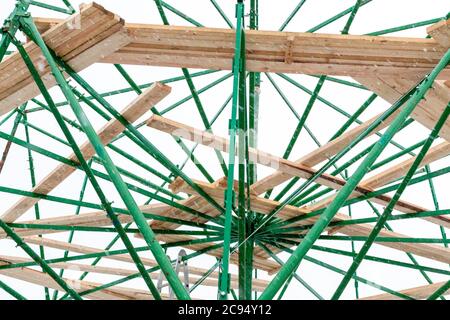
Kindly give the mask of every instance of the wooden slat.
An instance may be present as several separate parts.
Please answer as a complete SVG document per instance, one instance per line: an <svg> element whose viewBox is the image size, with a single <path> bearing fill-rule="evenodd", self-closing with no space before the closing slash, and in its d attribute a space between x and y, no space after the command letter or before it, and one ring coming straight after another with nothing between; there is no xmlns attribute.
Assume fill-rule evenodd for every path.
<svg viewBox="0 0 450 320"><path fill-rule="evenodd" d="M427 298L432 294L438 289L443 286L447 282L443 281L445 282L440 282L413 288L398 291L401 293L409 296L417 300L421 300ZM358 300L402 300L402 298L387 293L383 294L366 297L361 298ZM443 295L448 295L450 292L448 291Z"/></svg>
<svg viewBox="0 0 450 320"><path fill-rule="evenodd" d="M122 112L123 117L131 123L135 122L140 117L152 107L170 93L170 87L160 83L155 83L129 104ZM76 170L75 168L65 164L61 164L49 174L32 189L33 192L45 195L49 193L55 188ZM40 200L36 198L23 197L0 217L6 222L13 222ZM112 119L103 127L97 133L104 145L110 143L114 137L124 131L125 127L116 119ZM90 159L96 152L88 140L80 148L85 160ZM77 162L76 154L71 154L70 159Z"/></svg>
<svg viewBox="0 0 450 320"><path fill-rule="evenodd" d="M24 221L21 223L37 225L55 225L76 226L80 226L103 227L112 225L111 219L106 214L104 211L93 211L95 212L82 213L75 215L63 215L56 217L35 220ZM36 229L24 229L16 228L15 230L18 235L23 237L25 236L49 234L64 232L60 230ZM167 205L161 204L154 204L150 205L145 205L139 207L142 212L147 213L159 214L162 215L171 208ZM121 223L129 223L133 221L132 216L130 215L120 214L117 216ZM7 237L6 233L2 230L0 233L0 239L3 239Z"/></svg>
<svg viewBox="0 0 450 320"><path fill-rule="evenodd" d="M52 49L76 71L80 71L98 61L101 57L112 53L129 42L129 38L122 19L116 15L106 10L100 5L94 3L83 6L80 13L74 15L52 27L42 35L45 42ZM5 59L0 65L0 115L4 114L32 98L36 97L40 92L33 80L19 53L14 53ZM55 85L55 80L51 74L49 67L38 47L34 43L30 42L24 46L48 89Z"/></svg>
<svg viewBox="0 0 450 320"><path fill-rule="evenodd" d="M367 188L374 189L381 187L405 175L411 166L415 159L415 157L411 158L392 166L381 172L373 176L362 181L360 185ZM420 167L424 166L440 159L450 154L450 143L444 142L430 149L422 161ZM315 211L327 207L334 199L336 195L332 195L313 204L304 206L307 210ZM423 219L450 229L450 220L443 216L435 216L433 217L424 217ZM426 211L426 209L422 209L419 207L409 207L416 212ZM378 201L375 197L372 201L381 204L388 204L383 201ZM354 192L349 198L350 199L358 196L358 194Z"/></svg>

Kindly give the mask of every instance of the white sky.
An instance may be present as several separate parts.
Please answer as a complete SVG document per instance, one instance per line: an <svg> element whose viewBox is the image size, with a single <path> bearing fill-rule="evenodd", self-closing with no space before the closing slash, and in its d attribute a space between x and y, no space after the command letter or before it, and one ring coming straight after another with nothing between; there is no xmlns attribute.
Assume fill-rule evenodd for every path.
<svg viewBox="0 0 450 320"><path fill-rule="evenodd" d="M414 22L445 16L450 8L450 0L375 0L360 9L350 30L350 34L362 34ZM271 86L264 76L261 89L259 149L281 156L297 124L297 120ZM359 275L393 289L401 289L427 284L418 271L368 262L364 262L358 270ZM355 0L308 0L304 6L288 26L287 31L304 31L354 4ZM128 22L161 24L160 18L152 0L130 0L126 1L98 0L107 9L118 14ZM30 186L26 149L13 145L10 155L0 176L0 185L29 190ZM306 124L323 145L344 122L346 118L317 101ZM327 82L320 95L349 113L353 113L369 96L370 92ZM299 274L326 299L330 298L340 281L340 275L304 261L299 268ZM185 1L179 0L166 0L170 4L208 27L227 27L208 0ZM276 1L260 0L260 29L276 31L299 1ZM97 64L80 73L100 92L127 87L126 83L111 65ZM181 69L133 66L125 66L137 83L141 84L182 75ZM211 119L231 92L231 78L201 95L207 115ZM441 237L438 226L419 220L390 223L394 230L416 237ZM175 163L179 164L184 161L184 155L170 137L151 129L146 128L141 131ZM193 101L189 101L165 115L170 118L202 129L201 121ZM427 184L423 183L407 189L402 198L433 210L432 198ZM280 78L273 76L299 114L304 110L309 97ZM74 199L78 198L83 176L78 171L51 193ZM40 299L44 298L43 288L0 275L0 279L31 299ZM414 124L395 137L396 141L407 146L424 139L429 131L418 124ZM199 147L196 154L215 179L220 178L222 173L213 152L205 147ZM190 93L185 81L170 84L173 92L156 107L161 111ZM71 206L41 201L40 206L42 217L72 215L75 209ZM30 114L29 121L61 137L58 127L50 115L44 111ZM99 235L77 232L73 242L103 248L113 236ZM297 159L317 147L304 129L289 159ZM32 142L62 155L71 154L69 149L44 137L40 133L32 132ZM164 173L168 172L127 140L123 139L117 145ZM446 194L448 183L445 175L434 180L441 209L450 208L450 197ZM334 255L311 251L310 255L346 270L350 264L351 260ZM54 168L57 163L42 156L34 155L38 181ZM312 295L294 279L284 297L290 299L314 299ZM375 245L369 254L410 262L404 253ZM113 154L116 163L156 183L160 181L121 157ZM229 105L213 126L215 134L227 136ZM27 256L9 240L1 240L0 245L0 255ZM378 98L359 119L365 120L385 109L390 105ZM130 93L107 99L120 111L135 95ZM195 78L194 83L198 89L228 73L219 72L211 75ZM19 197L1 193L0 213L8 209ZM106 195L119 207L122 203L112 185L102 182ZM2 0L0 4L0 20L6 18L14 5L14 0ZM398 36L426 37L425 26L394 34ZM354 217L374 216L367 205L358 204L353 207ZM217 291L213 288L200 287L193 296L200 298L214 298ZM229 17L234 21L234 0L217 0ZM321 32L338 33L345 26L345 17L324 28ZM318 79L301 75L292 76L309 89L313 90ZM34 7L30 10L33 16L60 17L65 15ZM214 264L212 257L201 257L193 260L192 265L208 268ZM203 179L197 169L190 162L184 170L192 178ZM106 282L117 278L112 276L90 274L86 280ZM360 288L361 297L381 292L361 283ZM323 245L350 250L350 244L346 242L335 243L322 240ZM417 260L425 265L445 269L449 266L418 257ZM167 12L170 23L176 25L190 25L186 21ZM97 129L105 122L88 110L88 115ZM354 284L350 283L342 298L354 299ZM448 159L443 159L430 166L434 170L449 166ZM129 287L146 288L141 280L133 280L122 285ZM135 268L129 264L107 261L99 265ZM86 201L99 202L90 186L85 197ZM389 147L382 153L382 159L398 151L395 147ZM266 168L258 168L260 179L273 171ZM48 257L61 257L61 251L46 250ZM434 282L445 280L445 276L429 273ZM61 101L62 97L59 91L53 88L52 93L56 101ZM9 132L12 124L10 120L0 128L4 132ZM352 155L376 139L372 137L354 151ZM62 240L68 239L65 233L47 237ZM31 209L21 220L34 219L34 213ZM70 118L74 118L69 108L65 107L61 111ZM141 195L133 194L139 204L147 199ZM81 272L71 271L65 274L75 279ZM167 253L173 258L178 253L178 249L170 249ZM86 139L80 133L73 131L80 143ZM9 295L0 290L0 299L10 299ZM49 4L62 5L60 0L46 0ZM24 138L24 131L21 125L17 137ZM73 6L77 8L82 1L72 0ZM0 139L0 150L4 149L5 141ZM144 241L133 239L137 245L144 245ZM279 255L284 260L288 259L286 255ZM263 272L259 276L269 279ZM148 118L150 114L146 114L141 120ZM121 243L113 248L122 248Z"/></svg>

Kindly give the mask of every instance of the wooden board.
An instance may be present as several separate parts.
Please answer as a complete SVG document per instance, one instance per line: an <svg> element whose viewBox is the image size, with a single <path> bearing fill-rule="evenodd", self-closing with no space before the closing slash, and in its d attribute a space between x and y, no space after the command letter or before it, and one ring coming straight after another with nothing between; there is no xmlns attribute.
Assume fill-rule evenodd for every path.
<svg viewBox="0 0 450 320"><path fill-rule="evenodd" d="M432 39L403 38L395 37L342 35L246 30L246 66L249 71L291 73L340 75L338 76L392 75L400 73L406 77L414 77L417 73L424 74L432 69L444 52L443 48ZM230 70L234 53L235 32L229 29L168 26L137 24L125 24L132 39L130 43L101 61L115 63L224 70ZM450 68L440 76L447 79L450 75Z"/></svg>
<svg viewBox="0 0 450 320"><path fill-rule="evenodd" d="M160 116L154 115L148 120L147 125L158 130L168 133L174 136L183 138L215 149L224 152L229 152L229 140L206 131L200 130ZM284 159L253 148L249 148L249 156L252 161L278 170L284 173L306 179L310 178L317 171L313 168ZM339 189L346 184L345 180L336 176L332 176L328 174L321 174L316 180L317 183L335 189ZM395 208L402 212L409 213L427 211L425 208L402 200L399 200L396 204ZM355 189L354 196L360 196L374 191L373 188L363 185L358 185ZM443 226L450 227L450 220L444 217L431 217L426 220ZM391 199L388 195L380 195L373 198L374 202L387 206ZM318 209L314 207L313 211Z"/></svg>
<svg viewBox="0 0 450 320"><path fill-rule="evenodd" d="M342 35L246 30L246 62L248 71L338 75L343 76L388 75L401 74L406 77L414 77L418 74L426 74L438 61L445 49L432 39L426 39L397 37ZM231 70L232 60L234 53L235 31L229 29L155 25L126 23L126 27L131 38L130 43L120 48L115 52L105 57L101 62L114 63L223 70ZM41 30L46 30L55 20L39 20L35 21ZM450 69L447 69L441 76L448 79L450 75Z"/></svg>
<svg viewBox="0 0 450 320"><path fill-rule="evenodd" d="M61 21L45 32L42 36L47 45L76 71L80 71L98 61L101 57L112 53L129 42L129 38L124 27L124 21L116 15L106 10L100 5L94 3L82 6L81 12ZM16 52L5 59L0 65L0 115L4 114L32 98L38 96L40 92L19 53ZM55 78L51 75L49 67L38 46L30 42L24 46L46 86L51 89L55 84Z"/></svg>
<svg viewBox="0 0 450 320"><path fill-rule="evenodd" d="M38 237L27 237L23 240L30 244L40 245L47 247L83 254L98 253L103 252L103 250L82 245L75 244L71 244L61 241ZM120 255L112 255L106 256L102 259L107 259L131 263L133 263L132 258L127 254L122 254ZM189 274L202 277L208 270L203 268L196 267L192 265L189 265ZM268 283L266 280L260 279L253 279L253 285L257 291L266 287ZM152 259L141 257L143 264L149 267L153 267L157 265L156 261ZM208 279L219 279L219 272L215 271L209 275ZM236 274L230 274L232 282L237 282L238 278Z"/></svg>
<svg viewBox="0 0 450 320"><path fill-rule="evenodd" d="M108 300L153 300L153 297L145 290L116 286L97 291L86 295L86 297L93 299ZM0 274L12 278L28 282L34 284L47 287L53 289L64 292L64 291L50 276L45 273L28 268L22 268L18 269L6 269L0 270ZM101 283L92 282L84 280L75 280L64 278L62 279L77 292L81 292L95 288L101 285ZM0 265L3 265L7 263L0 261Z"/></svg>
<svg viewBox="0 0 450 320"><path fill-rule="evenodd" d="M131 123L135 122L138 119L153 106L170 93L170 87L160 83L155 83L134 100L122 111L122 115ZM49 193L61 183L77 169L73 167L65 164L60 164L49 174L36 185L32 192L45 195ZM22 197L9 209L0 218L6 222L13 222L40 200L39 198ZM104 145L109 143L119 134L126 129L117 119L112 119L103 127L97 133ZM80 148L85 160L89 159L95 154L95 150L88 140ZM78 162L76 157L73 153L69 158L74 161Z"/></svg>

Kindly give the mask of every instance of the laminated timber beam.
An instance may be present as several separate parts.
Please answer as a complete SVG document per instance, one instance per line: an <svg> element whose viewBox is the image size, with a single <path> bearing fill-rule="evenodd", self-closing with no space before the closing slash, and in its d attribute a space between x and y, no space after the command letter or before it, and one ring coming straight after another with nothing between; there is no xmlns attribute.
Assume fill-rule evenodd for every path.
<svg viewBox="0 0 450 320"><path fill-rule="evenodd" d="M419 256L444 263L450 263L450 249L429 244L392 242L386 242L376 242L380 245L394 249L415 254ZM272 212L280 203L272 200L256 197L250 199L251 210L266 214ZM372 230L372 226L363 224L361 225L347 225L339 229L339 232L351 236L368 236ZM225 187L215 187L207 183L195 181L205 191L218 201L223 200ZM287 205L277 216L284 220L288 219L294 216L298 216L310 213L305 209ZM180 179L176 179L171 185L173 192L183 192L191 194L196 192ZM408 238L408 236L398 233L392 232L388 230L383 230L379 233L381 237ZM341 221L351 219L346 215L338 213L334 216L334 221ZM317 220L317 216L300 221L302 224L306 222L309 224ZM279 266L278 267L271 272L278 270ZM262 256L257 256L262 258Z"/></svg>
<svg viewBox="0 0 450 320"><path fill-rule="evenodd" d="M417 74L424 74L431 70L445 51L434 39L428 39L343 35L335 35L311 33L278 32L254 30L246 30L246 70L256 72L322 74L343 76L388 75L402 74L406 77L413 77ZM209 69L231 70L235 35L233 30L223 29L134 24L125 24L131 38L131 42L114 53L104 58L103 62L113 63ZM440 74L443 79L450 77L450 68Z"/></svg>
<svg viewBox="0 0 450 320"><path fill-rule="evenodd" d="M122 112L122 116L131 123L135 122L138 119L146 112L170 93L170 87L160 83L156 83L133 100ZM74 172L77 168L64 164L60 164L50 173L37 184L32 190L32 192L45 195L49 193ZM0 217L4 222L13 222L36 204L39 200L39 198L22 197L9 209ZM103 144L107 146L114 138L125 130L125 127L121 124L119 120L112 119L101 128L97 133ZM95 150L88 140L80 148L81 151L86 161L95 156ZM74 153L68 158L75 162L79 162Z"/></svg>
<svg viewBox="0 0 450 320"><path fill-rule="evenodd" d="M155 115L148 120L147 125L158 130L198 143L202 144L223 152L229 152L229 140L215 135L166 118ZM316 170L310 167L287 160L261 151L253 148L249 148L249 153L250 157L254 162L274 168L291 175L306 179L315 174ZM343 179L323 173L315 182L334 189L339 189L347 182ZM396 205L396 209L402 212L407 213L427 211L425 208L403 201L399 201ZM428 217L427 220L443 226L450 227L450 220L444 217ZM360 185L355 190L354 195L362 195L374 191L374 189L364 185ZM374 202L384 205L388 204L391 198L388 196L380 195L373 198Z"/></svg>
<svg viewBox="0 0 450 320"><path fill-rule="evenodd" d="M310 33L278 32L254 30L246 30L246 70L256 72L299 73L308 74L322 74L344 76L363 76L367 74L380 75L394 75L400 73L406 77L414 77L418 74L424 74L431 70L445 51L434 39L427 39L371 36L337 35ZM234 51L235 32L229 29L139 24L127 23L125 26L131 41L100 61L106 63L195 68L221 70L231 70ZM58 19L43 19L39 18L34 21L38 28L44 31L56 23ZM444 79L450 78L450 69L446 69L440 76Z"/></svg>
<svg viewBox="0 0 450 320"><path fill-rule="evenodd" d="M80 71L100 60L102 56L110 54L130 41L124 26L124 21L116 15L106 10L96 3L81 6L81 12L71 16L48 29L42 36L47 45L76 71ZM27 68L18 52L16 52L6 58L0 65L0 116L40 94L39 90ZM38 46L31 41L23 46L37 68L47 88L53 87L56 83L55 78L50 74L50 69Z"/></svg>
<svg viewBox="0 0 450 320"><path fill-rule="evenodd" d="M54 225L77 226L86 226L97 227L110 226L112 223L110 218L106 216L105 211L95 211L91 212L81 213L77 215L62 215L57 217L47 218L43 218L36 220L31 220L20 222L25 224L40 225ZM34 235L39 235L64 232L60 230L38 229L25 229L15 228L17 234L23 237ZM153 204L139 207L143 213L151 213L161 215L171 208L163 204ZM118 218L121 223L131 223L133 220L131 215L119 214ZM4 231L0 231L0 239L8 237Z"/></svg>
<svg viewBox="0 0 450 320"><path fill-rule="evenodd" d="M422 286L417 287L403 290L400 290L399 292L408 296L415 299L420 300L426 299L446 283L445 280L444 282L440 282ZM401 300L401 298L397 296L392 295L388 293L385 294L375 295L374 296L364 297L358 300ZM450 293L450 290L447 290L443 295Z"/></svg>

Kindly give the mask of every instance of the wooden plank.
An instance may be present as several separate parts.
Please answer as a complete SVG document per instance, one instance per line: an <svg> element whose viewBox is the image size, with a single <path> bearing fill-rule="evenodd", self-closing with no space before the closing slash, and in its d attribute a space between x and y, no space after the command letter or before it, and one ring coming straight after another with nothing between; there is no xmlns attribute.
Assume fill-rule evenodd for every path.
<svg viewBox="0 0 450 320"><path fill-rule="evenodd" d="M340 75L341 76L391 75L400 73L406 77L414 77L418 73L424 74L430 71L444 52L443 48L432 39L427 39L319 34L246 30L246 66L248 71ZM104 59L103 62L114 63L209 69L230 70L234 51L234 31L227 29L131 24L125 24L132 39L130 43ZM450 69L443 71L441 77L448 79L450 72ZM290 57L289 61L284 61L288 52Z"/></svg>
<svg viewBox="0 0 450 320"><path fill-rule="evenodd" d="M446 49L450 48L450 19L446 20L443 20L427 28L427 33L438 43L444 48Z"/></svg>
<svg viewBox="0 0 450 320"><path fill-rule="evenodd" d="M401 293L409 296L417 300L421 300L427 298L446 283L446 281L442 281L444 282L440 282L422 286L412 288L398 291ZM402 298L386 293L387 294L382 294L366 297L361 298L358 300L403 300ZM449 295L450 291L449 289L444 295Z"/></svg>
<svg viewBox="0 0 450 320"><path fill-rule="evenodd" d="M115 268L100 266L96 265L96 266L71 262L62 262L58 263L51 263L51 268L78 271L93 273L127 277L138 272L135 270L128 269L113 267ZM0 263L4 262L13 264L16 263L32 262L33 260L28 258L0 255ZM217 287L218 283L218 279L209 277L202 281L201 286ZM202 278L198 276L193 276L190 272L188 280L190 285L192 285L198 282ZM260 292L264 290L265 286L259 285L261 281L258 281L252 287L252 289ZM231 287L238 290L238 281L236 277L230 281ZM154 280L158 280L160 276L159 272L151 272L150 277ZM179 274L180 281L184 282L184 274ZM204 269L204 273L206 273L207 269Z"/></svg>
<svg viewBox="0 0 450 320"><path fill-rule="evenodd" d="M169 119L154 115L148 120L147 125L158 130L210 147L223 152L229 152L229 142L228 140L205 131L194 128ZM253 162L254 162L280 170L281 172L306 179L310 178L316 171L315 169L284 159L272 155L253 148L249 148L249 155ZM323 174L315 181L320 184L335 189L339 189L346 184L345 180L338 177L327 174ZM395 207L398 211L409 213L427 211L427 209L399 199ZM372 192L374 189L359 184L355 189L354 196L358 196ZM433 217L426 219L439 225L450 226L450 220L444 217ZM390 202L391 198L385 195L380 195L373 198L374 202L386 205ZM311 211L318 210L315 206Z"/></svg>
<svg viewBox="0 0 450 320"><path fill-rule="evenodd" d="M153 106L170 93L170 87L160 83L155 83L129 104L122 112L122 116L131 123L135 122L138 119ZM32 192L43 194L48 194L76 170L75 168L64 164L60 164L33 188ZM6 222L12 222L16 220L35 204L40 200L37 198L22 197L9 209L0 218ZM109 143L119 134L126 129L117 119L112 119L103 127L97 133L104 145ZM96 152L88 140L80 148L85 160L90 159ZM78 161L74 153L69 158L74 161Z"/></svg>
<svg viewBox="0 0 450 320"><path fill-rule="evenodd" d="M37 225L55 225L76 226L80 226L103 227L112 225L111 219L106 215L104 211L96 211L92 212L81 213L78 215L63 215L56 217L35 220L24 221L21 223ZM15 230L18 235L23 237L27 236L48 234L66 232L59 230L37 229L26 229L16 228ZM151 205L145 205L138 207L145 213L150 213L162 215L172 207L164 204L153 204ZM120 214L117 216L121 223L128 223L133 222L132 215ZM6 232L0 230L0 239L7 238Z"/></svg>
<svg viewBox="0 0 450 320"><path fill-rule="evenodd" d="M129 43L129 38L122 19L116 15L106 10L100 5L94 3L83 6L80 13L74 15L47 30L42 36L47 45L76 71L80 71L96 62L103 56L114 52L119 48ZM0 115L4 114L41 93L34 82L19 53L14 53L5 59L0 65ZM24 46L48 89L55 85L55 80L51 74L48 64L42 56L39 48L34 43L30 42Z"/></svg>
<svg viewBox="0 0 450 320"><path fill-rule="evenodd" d="M411 166L414 161L415 157L412 157L408 159L390 167L362 181L361 184L368 187L373 188L377 188L385 185L405 175L408 170ZM420 165L420 166L424 166L433 162L441 159L445 157L450 154L450 143L446 142L443 142L433 147L428 151Z"/></svg>
<svg viewBox="0 0 450 320"><path fill-rule="evenodd" d="M402 251L412 253L426 258L445 263L450 263L450 249L434 245L417 243L417 244L394 242L376 242L377 244ZM267 214L271 212L281 203L258 197L250 199L252 210ZM373 227L369 225L348 225L339 229L339 232L351 236L368 236L371 232ZM226 186L216 187L200 181L195 181L200 187L212 197L218 201L223 201L224 193ZM308 213L307 209L290 206L289 205L276 216L284 220L292 217L302 215ZM196 195L196 191L179 178L172 183L174 192L185 192ZM382 230L379 236L386 237L395 237L399 238L403 237L410 238L408 236L386 230ZM351 219L346 215L337 213L332 221L341 221ZM313 217L301 221L300 224L310 224L316 221L319 217ZM278 267L271 271L274 272L279 268ZM294 224L298 225L299 223Z"/></svg>

